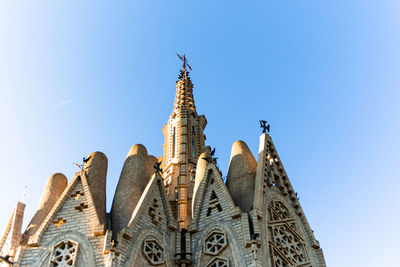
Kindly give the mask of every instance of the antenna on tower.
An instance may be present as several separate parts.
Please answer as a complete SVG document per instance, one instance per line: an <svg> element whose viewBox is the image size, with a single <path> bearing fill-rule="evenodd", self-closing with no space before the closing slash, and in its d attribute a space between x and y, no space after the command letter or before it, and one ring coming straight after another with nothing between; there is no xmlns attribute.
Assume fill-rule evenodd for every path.
<svg viewBox="0 0 400 267"><path fill-rule="evenodd" d="M25 184L23 194L21 196L20 202L23 203L24 203L26 198L27 192L27 187Z"/></svg>

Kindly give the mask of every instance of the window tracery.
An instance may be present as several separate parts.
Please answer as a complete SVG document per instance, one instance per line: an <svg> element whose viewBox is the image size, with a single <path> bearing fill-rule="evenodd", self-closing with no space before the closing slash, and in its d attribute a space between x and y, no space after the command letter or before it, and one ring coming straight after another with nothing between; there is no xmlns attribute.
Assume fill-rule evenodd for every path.
<svg viewBox="0 0 400 267"><path fill-rule="evenodd" d="M292 217L288 209L279 201L273 201L270 205L269 209L271 220L283 220L288 219Z"/></svg>
<svg viewBox="0 0 400 267"><path fill-rule="evenodd" d="M227 259L223 258L216 258L211 261L211 262L206 265L206 267L229 267L229 263Z"/></svg>
<svg viewBox="0 0 400 267"><path fill-rule="evenodd" d="M164 261L164 249L156 239L152 237L151 237L144 239L143 246L143 253L147 261L152 265L158 265L163 263Z"/></svg>
<svg viewBox="0 0 400 267"><path fill-rule="evenodd" d="M288 208L280 201L275 200L271 202L268 208L269 214L270 215L269 228L271 236L270 251L274 267L299 266L303 266L304 264L309 263L307 252L303 236Z"/></svg>
<svg viewBox="0 0 400 267"><path fill-rule="evenodd" d="M217 231L213 231L206 239L204 245L204 252L207 254L213 255L217 255L221 253L223 249L225 249L226 248L228 244L227 239L225 233Z"/></svg>
<svg viewBox="0 0 400 267"><path fill-rule="evenodd" d="M53 251L50 260L50 267L62 267L75 266L76 256L77 256L78 244L74 242L70 241L64 241L66 242L62 242L53 248Z"/></svg>

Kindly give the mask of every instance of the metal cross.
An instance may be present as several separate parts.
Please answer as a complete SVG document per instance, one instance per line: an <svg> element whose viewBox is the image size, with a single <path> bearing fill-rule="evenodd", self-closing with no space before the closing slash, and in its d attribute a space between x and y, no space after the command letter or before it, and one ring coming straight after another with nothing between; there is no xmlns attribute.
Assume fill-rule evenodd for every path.
<svg viewBox="0 0 400 267"><path fill-rule="evenodd" d="M270 130L270 124L267 125L267 121L263 120L258 121L260 122L260 127L264 129L263 130L262 133L266 133L267 130L269 134Z"/></svg>
<svg viewBox="0 0 400 267"><path fill-rule="evenodd" d="M160 166L162 162L161 160L160 162L156 162L153 167L155 170L156 175L160 175L161 174L162 176L163 172L163 171L161 167Z"/></svg>
<svg viewBox="0 0 400 267"><path fill-rule="evenodd" d="M186 73L186 66L191 70L192 70L189 64L188 63L187 59L186 58L185 54L181 55L177 54L177 55L179 58L179 59L183 61L183 69Z"/></svg>

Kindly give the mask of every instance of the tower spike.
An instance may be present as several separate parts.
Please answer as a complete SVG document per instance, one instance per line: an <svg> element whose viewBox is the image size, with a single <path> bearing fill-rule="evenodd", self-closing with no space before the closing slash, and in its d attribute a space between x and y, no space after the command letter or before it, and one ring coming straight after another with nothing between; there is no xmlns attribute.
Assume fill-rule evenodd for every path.
<svg viewBox="0 0 400 267"><path fill-rule="evenodd" d="M194 179L193 174L196 168L198 156L205 150L205 138L203 131L206 125L206 118L202 115L198 115L194 104L193 91L193 85L188 75L188 69L191 70L185 54L182 55L176 54L183 63L180 73L179 79L176 83L176 93L174 107L167 124L164 126L163 130L165 141L163 146L164 152L162 163L164 182L167 188L169 201L176 204L174 210L180 229L186 229L191 220L191 206L194 183Z"/></svg>

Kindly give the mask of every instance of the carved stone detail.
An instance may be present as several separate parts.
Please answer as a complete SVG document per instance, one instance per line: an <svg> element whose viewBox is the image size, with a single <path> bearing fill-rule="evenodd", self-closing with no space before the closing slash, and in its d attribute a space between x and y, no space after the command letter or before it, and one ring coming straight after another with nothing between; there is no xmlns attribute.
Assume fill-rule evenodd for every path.
<svg viewBox="0 0 400 267"><path fill-rule="evenodd" d="M206 265L206 267L229 267L229 263L227 259L218 257L217 257L213 259L212 258L211 262Z"/></svg>
<svg viewBox="0 0 400 267"><path fill-rule="evenodd" d="M219 213L220 212L222 211L222 207L214 190L212 190L209 202L209 206L207 210L207 216L210 216L213 209L217 209Z"/></svg>
<svg viewBox="0 0 400 267"><path fill-rule="evenodd" d="M75 266L76 256L77 256L78 244L74 242L70 241L64 241L66 242L62 242L53 248L53 251L50 260L50 267L62 267Z"/></svg>
<svg viewBox="0 0 400 267"><path fill-rule="evenodd" d="M204 245L204 253L212 255L219 255L228 245L227 239L225 233L218 231L212 231L205 240Z"/></svg>
<svg viewBox="0 0 400 267"><path fill-rule="evenodd" d="M71 194L71 197L75 199L76 200L77 200L82 196L84 195L84 192L82 192L78 190L79 191L77 191L73 194Z"/></svg>
<svg viewBox="0 0 400 267"><path fill-rule="evenodd" d="M272 238L270 242L270 251L273 262L273 266L279 267L290 266L303 266L305 264L309 263L306 248L302 234L298 228L294 219L289 210L282 202L276 200L271 202L268 208L270 217L269 228Z"/></svg>
<svg viewBox="0 0 400 267"><path fill-rule="evenodd" d="M154 199L152 205L149 209L149 214L152 218L152 222L157 225L161 220L161 212L159 206L158 200L156 199Z"/></svg>
<svg viewBox="0 0 400 267"><path fill-rule="evenodd" d="M53 224L56 225L57 228L60 228L63 223L64 225L67 221L68 220L61 218L63 217L59 217L56 221L53 221Z"/></svg>
<svg viewBox="0 0 400 267"><path fill-rule="evenodd" d="M88 205L87 205L83 203L79 203L81 204L77 206L76 205L75 210L79 210L77 211L81 212L85 209L88 208Z"/></svg>
<svg viewBox="0 0 400 267"><path fill-rule="evenodd" d="M148 262L153 266L158 265L164 263L164 250L160 243L158 242L156 238L150 236L144 240L143 243L143 254Z"/></svg>

